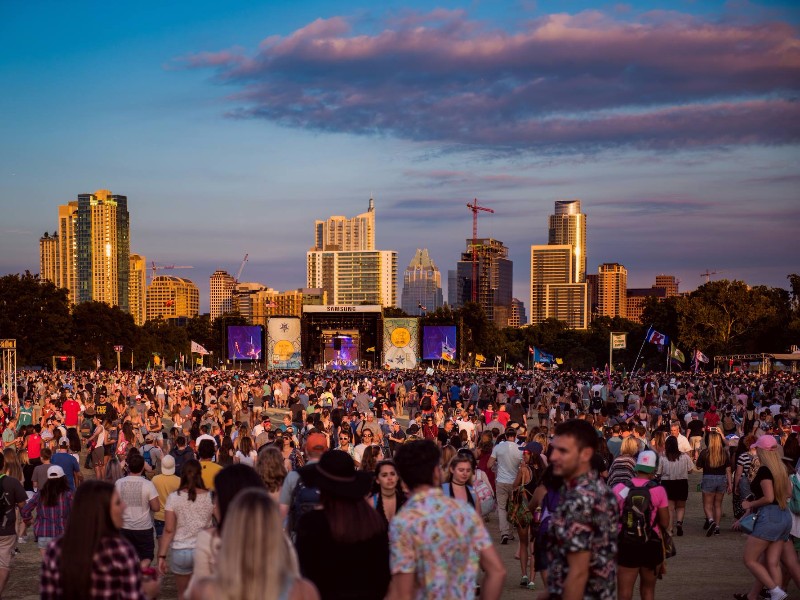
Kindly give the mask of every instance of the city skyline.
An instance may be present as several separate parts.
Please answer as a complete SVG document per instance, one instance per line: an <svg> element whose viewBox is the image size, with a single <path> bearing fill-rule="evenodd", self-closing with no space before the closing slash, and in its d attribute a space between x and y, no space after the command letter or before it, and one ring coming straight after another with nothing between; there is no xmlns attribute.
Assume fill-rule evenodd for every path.
<svg viewBox="0 0 800 600"><path fill-rule="evenodd" d="M649 2L606 8L587 2L495 3L491 6L460 3L389 2L381 10L360 2L253 5L247 2L174 4L155 14L133 4L112 7L51 5L43 19L35 7L20 5L6 11L0 69L11 91L0 99L0 109L9 116L0 148L0 200L7 209L0 230L0 274L39 270L38 238L58 228L52 208L98 188L128 196L132 250L158 263L194 265L185 275L200 287L201 312L209 312L209 276L219 268L234 274L245 252L251 256L241 278L282 290L302 288L312 220L334 214L359 215L371 196L377 204L376 247L397 250L397 264L406 264L424 246L443 273L454 267L471 232L471 215L464 204L475 198L497 212L479 216L478 236L503 240L514 263L514 297L528 299L530 246L549 243L542 225L557 200L580 198L589 223L587 274L604 262L624 264L630 288L649 288L658 273L676 274L684 291L702 285L707 268L720 277L788 288L786 275L797 270L800 107L791 100L799 85L798 8L789 3ZM307 107L289 115L280 106L303 106ZM586 73L593 86L590 94L579 74ZM33 49L24 42L34 36L42 41ZM428 107L411 115L408 104ZM316 96L303 80L313 80Z"/></svg>

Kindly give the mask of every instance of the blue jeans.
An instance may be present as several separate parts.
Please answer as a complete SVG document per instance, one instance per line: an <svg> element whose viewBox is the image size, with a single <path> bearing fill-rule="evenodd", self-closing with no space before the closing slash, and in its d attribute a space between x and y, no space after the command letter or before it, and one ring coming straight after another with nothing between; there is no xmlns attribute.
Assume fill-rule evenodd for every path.
<svg viewBox="0 0 800 600"><path fill-rule="evenodd" d="M772 504L770 505L762 506L758 511L754 529L751 535L760 539L772 542L779 541L785 541L789 539L792 523L792 518L788 508L782 509L777 505Z"/></svg>

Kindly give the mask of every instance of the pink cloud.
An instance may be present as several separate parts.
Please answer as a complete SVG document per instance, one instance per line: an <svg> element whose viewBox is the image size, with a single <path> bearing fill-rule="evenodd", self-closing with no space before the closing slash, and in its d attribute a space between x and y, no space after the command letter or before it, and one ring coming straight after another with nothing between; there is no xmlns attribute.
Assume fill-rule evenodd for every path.
<svg viewBox="0 0 800 600"><path fill-rule="evenodd" d="M319 19L286 36L269 36L251 56L243 52L198 53L182 60L187 68L213 68L218 79L236 88L233 117L266 119L288 126L327 131L393 135L401 138L457 145L486 144L501 147L599 147L621 145L661 147L789 143L798 141L798 104L792 99L800 87L800 40L794 27L780 22L742 24L705 20L674 12L652 12L632 22L598 11L550 15L522 24L515 32L494 29L460 11L436 11L427 14L405 13L389 19L385 28L373 33L358 33L345 17Z"/></svg>

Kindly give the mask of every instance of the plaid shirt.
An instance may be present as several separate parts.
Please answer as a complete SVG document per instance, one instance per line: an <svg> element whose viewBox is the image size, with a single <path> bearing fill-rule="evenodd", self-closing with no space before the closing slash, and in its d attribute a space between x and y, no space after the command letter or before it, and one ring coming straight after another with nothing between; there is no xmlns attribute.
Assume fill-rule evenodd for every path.
<svg viewBox="0 0 800 600"><path fill-rule="evenodd" d="M141 583L141 570L139 560L133 547L128 541L118 536L103 538L94 554L89 595L84 596L89 600L146 600ZM40 599L45 600L62 600L60 563L61 555L61 540L53 540L48 544L42 564L40 583Z"/></svg>
<svg viewBox="0 0 800 600"><path fill-rule="evenodd" d="M40 497L41 492L37 491L26 504L21 512L22 518L26 522L30 520L32 512L36 508L36 519L33 530L36 537L59 537L64 533L67 521L70 513L73 494L68 490L59 497L55 506L45 506Z"/></svg>

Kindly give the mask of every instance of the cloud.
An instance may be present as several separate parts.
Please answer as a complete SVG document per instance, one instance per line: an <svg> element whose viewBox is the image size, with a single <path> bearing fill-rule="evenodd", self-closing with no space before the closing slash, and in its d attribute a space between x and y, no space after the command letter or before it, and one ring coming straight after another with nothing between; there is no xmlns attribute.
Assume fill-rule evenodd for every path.
<svg viewBox="0 0 800 600"><path fill-rule="evenodd" d="M289 127L367 135L385 135L466 149L535 150L542 152L588 152L617 147L669 149L756 144L795 144L800 138L800 41L796 29L786 22L748 23L709 20L675 12L655 11L633 18L593 11L571 14L552 14L519 24L515 31L499 30L460 11L439 10L428 13L407 13L387 19L379 32L360 32L347 17L321 18L285 36L269 36L250 54L238 49L193 54L177 60L173 66L214 70L214 80L232 88L230 117L263 119Z"/></svg>

